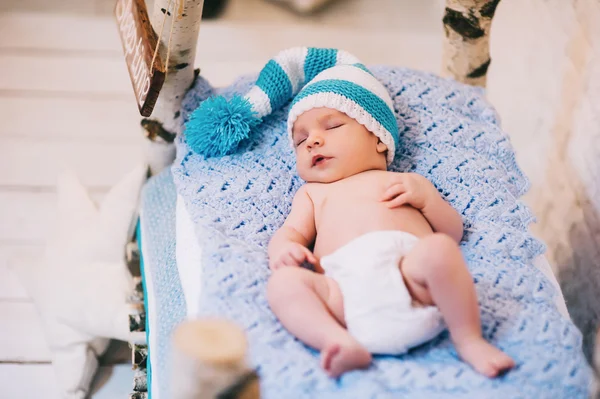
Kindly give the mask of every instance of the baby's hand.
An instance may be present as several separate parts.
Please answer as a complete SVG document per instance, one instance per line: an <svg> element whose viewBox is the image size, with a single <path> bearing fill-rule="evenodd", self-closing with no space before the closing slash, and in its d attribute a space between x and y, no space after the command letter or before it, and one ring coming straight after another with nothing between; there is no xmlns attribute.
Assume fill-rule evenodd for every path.
<svg viewBox="0 0 600 399"><path fill-rule="evenodd" d="M288 266L300 266L305 260L314 265L317 265L317 260L314 254L307 248L298 243L291 241L287 241L286 243L280 246L270 258L269 266L273 270Z"/></svg>
<svg viewBox="0 0 600 399"><path fill-rule="evenodd" d="M406 204L410 205L416 209L423 210L432 199L439 194L431 182L421 175L414 173L392 173L388 186L381 200L388 203L385 204L390 208L399 207Z"/></svg>

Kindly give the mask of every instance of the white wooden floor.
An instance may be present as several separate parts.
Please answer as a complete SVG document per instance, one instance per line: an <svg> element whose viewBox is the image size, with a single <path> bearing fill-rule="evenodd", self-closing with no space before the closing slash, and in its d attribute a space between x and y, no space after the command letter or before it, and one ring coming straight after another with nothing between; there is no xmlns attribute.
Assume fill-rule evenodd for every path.
<svg viewBox="0 0 600 399"><path fill-rule="evenodd" d="M114 0L2 0L0 4L0 397L4 399L41 398L58 398L49 355L35 310L26 292L7 266L21 267L27 263L39 261L42 245L54 220L55 180L62 169L73 168L98 199L141 158L139 119L111 12ZM207 78L217 85L225 84L241 73L258 71L270 57L283 48L295 45L308 45L342 47L356 54L366 63L384 63L402 65L438 72L441 55L441 24L442 2L438 0L340 0L323 14L308 20L289 13L283 8L257 0L232 0L223 19L202 23L197 63ZM94 398L124 398L130 389L132 372L126 364L115 366L109 364L103 368L96 384Z"/></svg>

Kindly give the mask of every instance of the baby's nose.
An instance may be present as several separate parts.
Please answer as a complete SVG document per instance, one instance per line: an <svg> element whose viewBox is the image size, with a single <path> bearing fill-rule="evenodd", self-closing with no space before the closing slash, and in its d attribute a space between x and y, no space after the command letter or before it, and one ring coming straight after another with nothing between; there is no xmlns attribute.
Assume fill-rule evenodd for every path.
<svg viewBox="0 0 600 399"><path fill-rule="evenodd" d="M308 143L309 147L315 147L322 146L323 144L323 140L321 136L312 136L308 138Z"/></svg>

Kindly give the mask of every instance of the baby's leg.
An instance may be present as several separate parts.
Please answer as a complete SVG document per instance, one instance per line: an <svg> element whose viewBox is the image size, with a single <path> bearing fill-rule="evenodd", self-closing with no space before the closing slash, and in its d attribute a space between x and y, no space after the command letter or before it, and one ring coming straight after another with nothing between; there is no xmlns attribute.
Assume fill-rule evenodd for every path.
<svg viewBox="0 0 600 399"><path fill-rule="evenodd" d="M336 377L349 370L367 367L371 362L371 354L352 337L344 327L343 302L342 295L338 285L330 278L299 267L286 267L274 271L268 283L267 296L271 308L285 328L306 344L321 351L321 365L331 377Z"/></svg>
<svg viewBox="0 0 600 399"><path fill-rule="evenodd" d="M489 377L495 377L502 371L510 369L514 366L514 361L508 356L484 340L482 336L478 304L474 284L458 246L449 236L441 234L434 234L421 240L403 260L401 264L401 270L409 290L414 298L427 305L436 305L440 310L448 327L452 339L461 357L478 371Z"/></svg>

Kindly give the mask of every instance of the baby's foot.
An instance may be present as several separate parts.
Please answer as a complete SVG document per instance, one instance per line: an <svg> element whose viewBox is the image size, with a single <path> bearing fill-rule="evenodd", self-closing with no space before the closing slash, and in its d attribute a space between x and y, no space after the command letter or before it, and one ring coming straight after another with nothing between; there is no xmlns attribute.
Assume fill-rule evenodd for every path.
<svg viewBox="0 0 600 399"><path fill-rule="evenodd" d="M515 366L514 360L504 353L484 340L481 336L463 342L456 345L458 351L462 359L471 365L475 370L484 375L491 378L495 377L502 372L510 369Z"/></svg>
<svg viewBox="0 0 600 399"><path fill-rule="evenodd" d="M321 352L321 366L329 376L335 378L347 371L368 367L371 364L372 356L366 349L356 342L350 342L345 344L341 344L337 343L326 346Z"/></svg>

